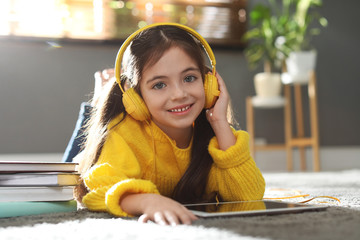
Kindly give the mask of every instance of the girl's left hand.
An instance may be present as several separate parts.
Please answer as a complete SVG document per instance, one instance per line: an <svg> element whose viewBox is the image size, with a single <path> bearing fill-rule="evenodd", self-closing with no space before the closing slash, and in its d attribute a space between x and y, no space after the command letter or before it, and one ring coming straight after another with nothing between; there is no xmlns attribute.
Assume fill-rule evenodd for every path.
<svg viewBox="0 0 360 240"><path fill-rule="evenodd" d="M221 122L223 121L228 122L227 119L227 112L230 99L225 83L221 76L217 72L216 75L218 82L220 94L214 106L211 108L207 110L207 118L211 125L212 124L216 122Z"/></svg>

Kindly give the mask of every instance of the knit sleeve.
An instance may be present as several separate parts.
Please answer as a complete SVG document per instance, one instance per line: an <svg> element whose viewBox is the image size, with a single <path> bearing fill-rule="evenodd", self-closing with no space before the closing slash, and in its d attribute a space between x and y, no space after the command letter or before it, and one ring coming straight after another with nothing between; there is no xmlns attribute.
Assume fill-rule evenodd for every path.
<svg viewBox="0 0 360 240"><path fill-rule="evenodd" d="M141 179L141 171L139 163L135 155L127 144L120 135L113 133L108 135L108 138L104 145L98 161L85 175L83 178L85 184L89 191L83 198L84 205L89 209L95 211L106 211L117 216L130 216L122 210L119 203L122 196L127 193L159 193L154 183L150 181Z"/></svg>
<svg viewBox="0 0 360 240"><path fill-rule="evenodd" d="M265 189L265 181L260 171L256 165L250 154L248 143L249 143L249 137L247 132L243 131L234 131L234 134L237 140L235 144L224 151L219 149L218 143L216 137L212 138L209 144L209 152L214 161L213 167L210 171L207 189L207 193L218 192L224 201L249 200L257 200L262 199Z"/></svg>

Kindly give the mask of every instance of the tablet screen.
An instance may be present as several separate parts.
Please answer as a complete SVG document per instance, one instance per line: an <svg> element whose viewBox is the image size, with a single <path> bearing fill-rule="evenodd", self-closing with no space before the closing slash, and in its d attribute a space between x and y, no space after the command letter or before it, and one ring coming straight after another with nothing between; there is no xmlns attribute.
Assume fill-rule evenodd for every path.
<svg viewBox="0 0 360 240"><path fill-rule="evenodd" d="M327 206L317 206L304 204L283 202L277 201L262 200L258 201L249 201L227 202L214 203L194 204L185 205L188 209L192 211L195 215L203 217L229 216L236 215L254 215L273 214L277 214L299 212L310 210L318 210L325 209Z"/></svg>

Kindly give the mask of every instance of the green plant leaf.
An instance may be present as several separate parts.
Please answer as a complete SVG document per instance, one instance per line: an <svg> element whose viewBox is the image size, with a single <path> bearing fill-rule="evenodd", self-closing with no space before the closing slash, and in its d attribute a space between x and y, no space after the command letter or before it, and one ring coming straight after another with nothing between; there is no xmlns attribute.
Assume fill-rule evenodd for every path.
<svg viewBox="0 0 360 240"><path fill-rule="evenodd" d="M243 38L250 42L246 50L246 56L249 62L252 66L266 61L270 63L271 67L280 66L285 57L292 51L299 51L310 47L311 36L320 35L320 28L313 26L314 21L318 22L320 27L324 27L328 25L327 19L321 16L318 12L319 7L323 5L321 0L282 0L282 2L278 0L269 0L265 3L257 4L250 13L250 24L251 28L247 31Z"/></svg>

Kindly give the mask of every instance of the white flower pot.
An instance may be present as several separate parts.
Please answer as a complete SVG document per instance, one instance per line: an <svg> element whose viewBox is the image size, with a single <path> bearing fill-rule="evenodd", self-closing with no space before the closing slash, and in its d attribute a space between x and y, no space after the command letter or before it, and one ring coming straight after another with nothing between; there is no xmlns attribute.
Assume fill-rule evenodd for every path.
<svg viewBox="0 0 360 240"><path fill-rule="evenodd" d="M316 51L302 51L298 52L291 52L286 60L287 72L282 75L282 82L285 84L297 83L300 84L306 84L309 82L310 76L311 71L315 70L317 53Z"/></svg>
<svg viewBox="0 0 360 240"><path fill-rule="evenodd" d="M280 96L281 92L282 83L281 82L281 75L278 73L270 73L262 72L264 73L259 73L254 76L254 81L256 94L258 97L265 98L271 98Z"/></svg>

